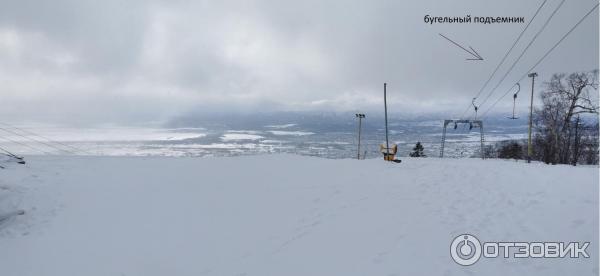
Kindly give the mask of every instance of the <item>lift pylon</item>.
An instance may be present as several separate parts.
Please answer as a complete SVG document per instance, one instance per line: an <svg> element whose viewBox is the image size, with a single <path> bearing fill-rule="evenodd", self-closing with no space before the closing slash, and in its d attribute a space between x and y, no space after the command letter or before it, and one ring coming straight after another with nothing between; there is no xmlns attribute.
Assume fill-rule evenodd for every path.
<svg viewBox="0 0 600 276"><path fill-rule="evenodd" d="M480 144L481 158L485 160L484 148L484 144L485 140L484 137L483 124L481 120L463 120L447 119L449 120L444 120L442 137L441 142L440 154L440 158L443 158L444 154L445 141L446 137L447 126L450 124L454 124L454 129L456 129L458 124L469 124L469 130L475 128L479 128L480 132Z"/></svg>

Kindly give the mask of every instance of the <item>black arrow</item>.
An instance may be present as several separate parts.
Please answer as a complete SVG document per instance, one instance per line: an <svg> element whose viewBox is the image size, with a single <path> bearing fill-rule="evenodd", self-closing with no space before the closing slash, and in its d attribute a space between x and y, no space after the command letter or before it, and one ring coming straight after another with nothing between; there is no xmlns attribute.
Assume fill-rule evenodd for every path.
<svg viewBox="0 0 600 276"><path fill-rule="evenodd" d="M441 36L455 45L459 47L470 54L476 58L468 58L465 60L483 60L483 59L470 45L469 48L470 50L467 49L457 43L440 33L439 35Z"/></svg>

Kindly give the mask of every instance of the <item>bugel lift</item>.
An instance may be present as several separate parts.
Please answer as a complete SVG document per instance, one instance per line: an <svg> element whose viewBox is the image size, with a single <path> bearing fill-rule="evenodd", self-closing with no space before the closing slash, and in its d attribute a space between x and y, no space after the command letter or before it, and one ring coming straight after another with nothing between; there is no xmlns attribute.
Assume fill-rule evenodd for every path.
<svg viewBox="0 0 600 276"><path fill-rule="evenodd" d="M475 114L475 121L477 118L478 108L479 107L475 105L475 102L476 98L473 98L472 100L472 104L474 108Z"/></svg>
<svg viewBox="0 0 600 276"><path fill-rule="evenodd" d="M481 120L465 120L461 119L457 120L453 119L444 120L442 137L441 142L440 154L440 158L443 158L444 156L445 141L446 137L447 127L449 124L453 124L453 128L456 130L458 128L458 124L469 124L469 130L472 130L474 128L479 128L480 132L480 144L481 158L485 160L484 149L484 139L483 124Z"/></svg>
<svg viewBox="0 0 600 276"><path fill-rule="evenodd" d="M514 85L517 86L518 89L516 93L514 93L513 98L513 108L512 117L508 117L508 118L514 120L519 118L515 116L515 109L517 96L520 91L520 85L521 84L517 83Z"/></svg>

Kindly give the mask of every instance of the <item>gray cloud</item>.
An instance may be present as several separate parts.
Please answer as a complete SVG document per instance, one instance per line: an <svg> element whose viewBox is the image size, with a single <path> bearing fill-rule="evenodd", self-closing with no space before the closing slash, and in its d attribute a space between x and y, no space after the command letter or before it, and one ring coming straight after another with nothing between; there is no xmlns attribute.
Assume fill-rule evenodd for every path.
<svg viewBox="0 0 600 276"><path fill-rule="evenodd" d="M163 120L197 110L274 110L380 110L382 82L389 82L391 108L397 112L460 113L479 89L525 24L425 24L423 16L522 16L529 19L541 1L378 1L60 1L8 1L0 4L0 93L4 106L0 115L9 120L88 121L135 122ZM598 69L598 15L597 10L537 68L543 81L553 73ZM591 0L565 3L548 27L491 98L493 100L505 91L596 2ZM499 73L504 72L560 0L549 1ZM439 37L437 33L444 33L461 43L472 46L486 59L481 62L464 61L466 54ZM511 103L508 98L498 106L502 108ZM501 74L488 85L492 88Z"/></svg>

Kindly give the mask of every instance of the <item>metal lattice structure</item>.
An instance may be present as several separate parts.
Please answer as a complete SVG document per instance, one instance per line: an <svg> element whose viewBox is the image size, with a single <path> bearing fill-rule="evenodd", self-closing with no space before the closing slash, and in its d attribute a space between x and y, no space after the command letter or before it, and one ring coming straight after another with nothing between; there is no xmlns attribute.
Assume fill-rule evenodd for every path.
<svg viewBox="0 0 600 276"><path fill-rule="evenodd" d="M481 120L455 120L452 119L448 120L444 120L443 128L443 132L441 142L440 154L440 158L443 158L444 154L445 140L446 139L447 125L453 123L454 125L454 129L456 129L458 124L469 124L469 128L470 130L474 128L479 128L480 132L480 146L481 158L485 160L484 143L485 139L484 138L483 124Z"/></svg>

